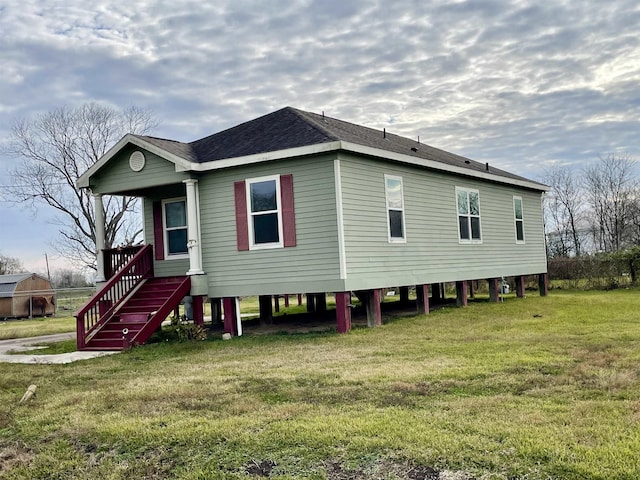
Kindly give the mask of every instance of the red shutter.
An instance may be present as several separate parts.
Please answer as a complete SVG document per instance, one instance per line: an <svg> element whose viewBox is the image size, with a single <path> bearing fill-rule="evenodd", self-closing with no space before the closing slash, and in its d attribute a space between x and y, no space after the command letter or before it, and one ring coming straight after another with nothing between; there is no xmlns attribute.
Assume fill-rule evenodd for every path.
<svg viewBox="0 0 640 480"><path fill-rule="evenodd" d="M244 181L234 182L235 209L236 219L237 247L239 251L249 250L248 225L246 199L246 186Z"/></svg>
<svg viewBox="0 0 640 480"><path fill-rule="evenodd" d="M162 214L163 216L162 207L162 203L159 201L155 201L153 204L153 220L154 242L155 260L164 260L164 238L163 223Z"/></svg>
<svg viewBox="0 0 640 480"><path fill-rule="evenodd" d="M291 174L280 176L281 197L282 207L283 237L284 247L291 247L296 246L296 236L295 215L294 204L293 183L293 179Z"/></svg>

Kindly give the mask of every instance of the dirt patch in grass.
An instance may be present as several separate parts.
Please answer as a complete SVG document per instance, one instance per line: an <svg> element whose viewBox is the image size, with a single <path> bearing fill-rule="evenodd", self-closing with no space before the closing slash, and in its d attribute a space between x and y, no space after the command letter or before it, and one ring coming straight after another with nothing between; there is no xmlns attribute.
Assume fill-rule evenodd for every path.
<svg viewBox="0 0 640 480"><path fill-rule="evenodd" d="M330 460L325 462L323 466L328 480L389 480L393 479L400 480L474 480L474 477L464 472L440 471L428 466L414 465L404 462L397 462L390 460L379 460L371 464L356 466L348 466L339 460ZM273 475L281 475L287 473L278 470L277 464L271 460L253 460L244 465L244 472L257 478L269 478Z"/></svg>
<svg viewBox="0 0 640 480"><path fill-rule="evenodd" d="M35 455L28 449L24 445L11 443L9 444L0 443L0 473L11 470L15 467L28 465L31 462Z"/></svg>

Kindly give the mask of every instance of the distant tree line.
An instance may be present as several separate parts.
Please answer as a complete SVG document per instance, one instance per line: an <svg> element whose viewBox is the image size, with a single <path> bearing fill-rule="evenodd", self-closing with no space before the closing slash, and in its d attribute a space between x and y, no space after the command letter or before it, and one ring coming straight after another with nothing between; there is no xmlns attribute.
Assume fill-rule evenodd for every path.
<svg viewBox="0 0 640 480"><path fill-rule="evenodd" d="M20 260L17 258L12 257L0 253L0 275L7 275L12 274L21 273L25 271Z"/></svg>
<svg viewBox="0 0 640 480"><path fill-rule="evenodd" d="M587 275L590 270L596 276L600 271L613 279L616 275L629 274L634 284L640 264L640 181L636 173L636 161L628 154L609 154L601 157L595 162L578 171L562 166L553 167L547 171L543 180L551 188L545 198L544 206L547 252L551 275Z"/></svg>

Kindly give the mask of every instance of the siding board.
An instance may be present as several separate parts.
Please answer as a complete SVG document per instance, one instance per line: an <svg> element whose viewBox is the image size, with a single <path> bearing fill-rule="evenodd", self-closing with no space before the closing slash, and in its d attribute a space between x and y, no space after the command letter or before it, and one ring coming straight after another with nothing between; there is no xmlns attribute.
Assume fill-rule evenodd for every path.
<svg viewBox="0 0 640 480"><path fill-rule="evenodd" d="M543 232L540 193L515 187L490 183L378 160L366 160L347 154L341 154L346 259L347 263L347 288L354 289L404 285L546 272L546 258ZM480 190L480 201L482 244L460 244L458 238L455 186ZM403 180L407 242L402 244L388 243L387 219L384 184L384 174L401 176ZM523 197L526 244L516 244L513 211L513 194Z"/></svg>
<svg viewBox="0 0 640 480"><path fill-rule="evenodd" d="M93 193L102 193L107 192L114 194L136 191L145 188L150 188L178 183L190 177L187 173L176 173L174 164L152 153L134 146L130 145L125 148L91 179ZM129 165L129 156L136 150L143 151L145 158L145 166L140 172L134 172Z"/></svg>
<svg viewBox="0 0 640 480"><path fill-rule="evenodd" d="M333 291L343 286L339 278L338 240L333 165L333 156L325 155L319 157L248 166L211 172L201 178L199 183L203 248L203 266L208 275L210 296L272 294L294 293L309 291ZM293 179L296 231L296 246L283 248L245 251L238 251L235 244L235 231L233 184L238 181L264 176L291 174Z"/></svg>

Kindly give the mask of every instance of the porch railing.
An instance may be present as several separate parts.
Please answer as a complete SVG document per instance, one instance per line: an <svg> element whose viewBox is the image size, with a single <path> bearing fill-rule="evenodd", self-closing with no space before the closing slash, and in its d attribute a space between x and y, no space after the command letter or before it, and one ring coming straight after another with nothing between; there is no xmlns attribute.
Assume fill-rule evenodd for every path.
<svg viewBox="0 0 640 480"><path fill-rule="evenodd" d="M106 249L102 251L103 255L104 271L105 279L109 279L114 275L134 257L143 247L142 245L137 245L135 246L120 247L113 249Z"/></svg>
<svg viewBox="0 0 640 480"><path fill-rule="evenodd" d="M77 325L77 346L78 350L84 349L88 337L112 317L116 308L142 280L153 276L153 250L151 245L145 245L136 254L107 281L105 285L80 308L75 314Z"/></svg>

